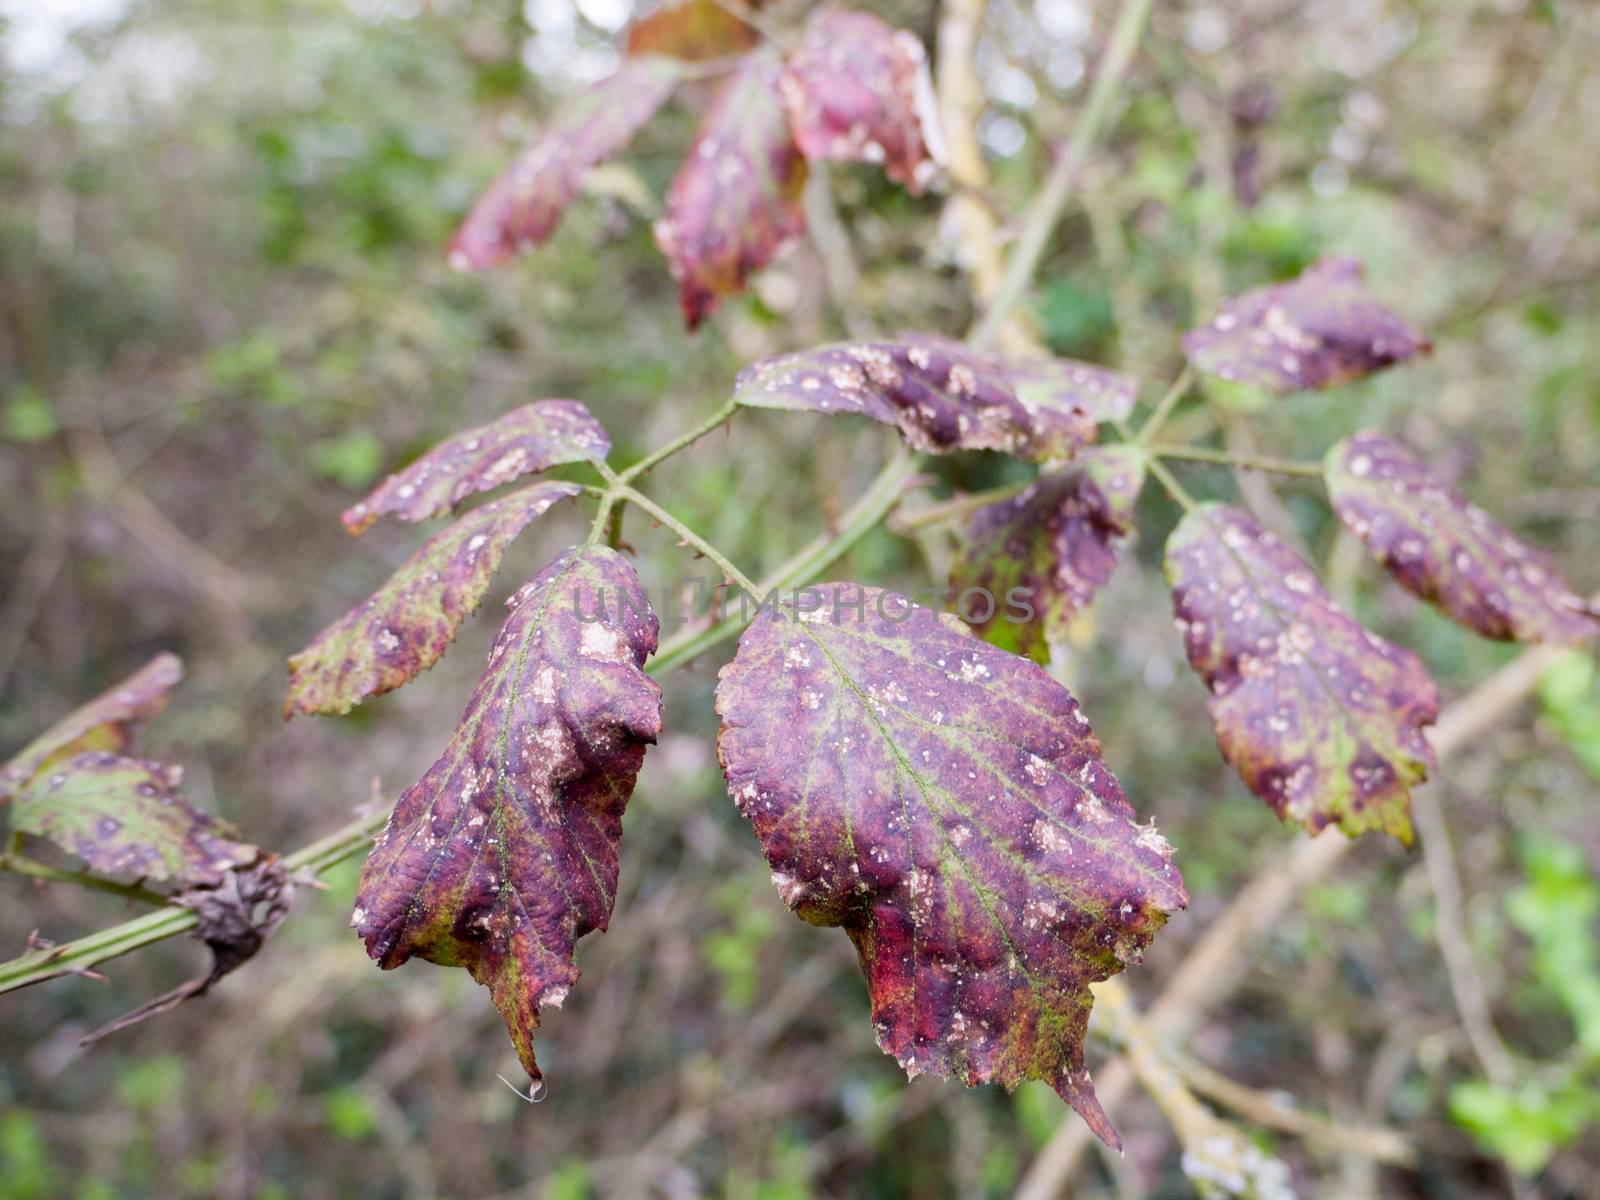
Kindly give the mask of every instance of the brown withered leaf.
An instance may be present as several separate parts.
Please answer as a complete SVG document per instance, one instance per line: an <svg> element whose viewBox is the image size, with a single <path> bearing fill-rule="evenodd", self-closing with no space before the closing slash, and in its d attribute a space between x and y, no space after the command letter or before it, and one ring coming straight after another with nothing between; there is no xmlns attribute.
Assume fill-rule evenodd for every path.
<svg viewBox="0 0 1600 1200"><path fill-rule="evenodd" d="M1303 390L1319 390L1376 372L1432 349L1426 335L1373 298L1363 287L1364 267L1358 260L1337 257L1321 260L1291 281L1248 291L1229 301L1209 324L1184 335L1182 346L1195 369L1230 383L1247 385L1282 394Z"/></svg>
<svg viewBox="0 0 1600 1200"><path fill-rule="evenodd" d="M577 939L608 924L615 896L621 820L646 749L661 729L660 690L640 669L657 644L657 623L631 565L617 552L597 545L567 550L516 592L488 663L447 748L416 785L404 792L363 869L352 922L373 958L388 970L416 955L442 965L464 967L492 993L530 1079L541 1080L532 1042L542 1006L559 1005L579 975L572 958Z"/></svg>
<svg viewBox="0 0 1600 1200"><path fill-rule="evenodd" d="M906 1069L1013 1087L1027 1078L1048 1081L1113 1147L1119 1142L1096 1098L1085 1067L1083 1041L1092 999L1089 987L1135 961L1158 928L1188 900L1167 844L1150 826L1140 826L1073 697L1038 666L971 636L963 627L893 594L851 583L806 588L792 608L768 606L745 633L718 683L719 753L734 802L755 828L783 901L809 924L843 927L855 944L868 984L879 1045Z"/></svg>
<svg viewBox="0 0 1600 1200"><path fill-rule="evenodd" d="M888 177L905 185L912 194L920 194L938 172L943 152L924 47L914 34L893 28L869 12L823 9L811 15L801 39L788 56L782 78L783 96L800 150L808 159L880 163Z"/></svg>
<svg viewBox="0 0 1600 1200"><path fill-rule="evenodd" d="M502 560L506 547L526 526L560 500L581 493L577 484L542 480L471 511L423 545L374 594L319 633L306 648L288 660L290 679L284 714L343 714L366 699L398 688L437 662L454 638L463 620L477 608Z"/></svg>
<svg viewBox="0 0 1600 1200"><path fill-rule="evenodd" d="M1417 657L1367 631L1337 606L1299 556L1237 509L1210 503L1188 513L1167 541L1165 569L1189 661L1211 689L1210 709L1219 746L1248 786L1284 820L1292 820L1314 833L1333 823L1352 836L1371 830L1385 831L1410 844L1410 787L1425 780L1436 759L1423 731L1440 711L1436 688Z"/></svg>
<svg viewBox="0 0 1600 1200"><path fill-rule="evenodd" d="M1431 603L1460 624L1492 639L1576 644L1600 632L1600 611L1572 591L1552 558L1525 544L1446 483L1406 446L1369 430L1330 447L1323 465L1335 513L1406 589Z"/></svg>
<svg viewBox="0 0 1600 1200"><path fill-rule="evenodd" d="M531 143L480 197L451 242L449 261L460 270L479 270L499 265L525 248L547 241L577 194L589 169L621 150L667 100L682 75L682 65L662 56L626 58L614 74L565 100Z"/></svg>
<svg viewBox="0 0 1600 1200"><path fill-rule="evenodd" d="M225 874L256 861L261 851L238 840L232 828L194 807L177 792L183 772L177 767L92 749L55 761L25 784L15 797L11 821L13 831L48 838L79 859L97 876L130 876L149 881L177 881L186 885L219 886Z"/></svg>
<svg viewBox="0 0 1600 1200"><path fill-rule="evenodd" d="M951 566L950 584L953 594L980 588L989 598L987 620L974 621L974 627L994 645L1047 662L1051 643L1064 638L1073 619L1084 610L1111 576L1120 542L1128 534L1145 473L1145 460L1138 450L1126 444L1089 449L1066 467L1039 480L1018 495L977 510L969 522L960 552ZM982 611L963 604L962 611L976 617Z"/></svg>
<svg viewBox="0 0 1600 1200"><path fill-rule="evenodd" d="M135 726L163 710L171 690L183 678L182 662L173 654L158 655L132 676L67 716L29 743L0 770L0 802L13 799L28 782L53 763L89 750L122 754L130 749Z"/></svg>
<svg viewBox="0 0 1600 1200"><path fill-rule="evenodd" d="M712 313L722 297L742 291L750 274L766 265L805 225L799 201L807 169L791 132L778 92L779 64L762 53L749 55L737 73L723 85L708 110L695 141L666 195L666 215L655 224L655 238L679 285L681 308L691 330Z"/></svg>
<svg viewBox="0 0 1600 1200"><path fill-rule="evenodd" d="M496 488L519 478L563 464L604 461L611 449L609 435L581 402L563 399L538 401L519 407L487 425L461 432L443 441L403 469L387 478L366 499L342 513L341 522L353 536L358 536L384 514L393 514L403 521L416 522L450 513L472 495Z"/></svg>
<svg viewBox="0 0 1600 1200"><path fill-rule="evenodd" d="M662 4L634 21L628 29L626 47L629 56L658 55L683 61L700 62L737 54L754 47L761 40L758 31L712 0L666 0Z"/></svg>
<svg viewBox="0 0 1600 1200"><path fill-rule="evenodd" d="M1131 408L1135 386L1128 378L1080 362L1036 358L1012 360L973 351L959 341L912 332L889 339L835 343L760 360L740 371L735 383L735 400L746 406L859 415L897 427L912 447L934 453L982 449L1002 451L1033 460L1070 457L1098 437L1098 422Z"/></svg>

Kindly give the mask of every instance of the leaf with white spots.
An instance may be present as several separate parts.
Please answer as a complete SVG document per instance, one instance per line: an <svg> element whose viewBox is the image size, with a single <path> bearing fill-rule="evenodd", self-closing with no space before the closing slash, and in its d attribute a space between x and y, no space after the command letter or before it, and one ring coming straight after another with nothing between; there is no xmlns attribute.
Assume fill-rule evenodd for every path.
<svg viewBox="0 0 1600 1200"><path fill-rule="evenodd" d="M173 654L161 654L127 679L62 719L26 746L0 770L0 802L11 799L38 774L52 764L88 750L122 754L130 749L135 726L161 712L173 687L183 678L182 662Z"/></svg>
<svg viewBox="0 0 1600 1200"><path fill-rule="evenodd" d="M912 194L920 194L936 175L944 156L924 47L914 34L893 28L868 12L825 9L811 15L801 39L787 58L781 83L789 117L802 153L809 159L880 163L888 177L905 185Z"/></svg>
<svg viewBox="0 0 1600 1200"><path fill-rule="evenodd" d="M1070 693L1036 665L972 637L963 627L893 594L849 583L806 588L793 608L767 607L748 629L718 683L719 754L735 804L754 826L784 903L811 924L843 927L855 944L868 984L879 1044L908 1070L1013 1086L1029 1078L1048 1081L1109 1144L1119 1144L1088 1079L1083 1049L1094 981L1106 979L1137 958L1168 916L1188 902L1168 846L1152 827L1140 825Z"/></svg>
<svg viewBox="0 0 1600 1200"><path fill-rule="evenodd" d="M1210 709L1220 749L1249 787L1281 817L1316 832L1333 823L1352 836L1376 829L1410 844L1410 787L1423 781L1436 762L1423 730L1440 711L1436 688L1415 655L1372 634L1346 615L1325 591L1306 562L1238 509L1210 503L1188 513L1167 541L1165 569L1189 661L1211 689Z"/></svg>
<svg viewBox="0 0 1600 1200"><path fill-rule="evenodd" d="M530 523L557 502L581 492L576 484L543 480L470 512L427 542L403 564L377 592L322 631L304 650L289 659L290 683L284 712L341 714L370 697L396 689L430 667L444 654L466 616L477 608L501 562L507 545Z"/></svg>
<svg viewBox="0 0 1600 1200"><path fill-rule="evenodd" d="M1111 576L1120 543L1129 532L1145 472L1145 461L1139 450L1124 444L1088 450L1066 467L1040 479L1018 495L977 510L969 522L961 550L951 568L951 593L980 589L990 597L988 619L974 622L976 629L994 645L1047 662L1050 643L1064 638L1073 620L1084 610ZM962 611L977 615L972 606L962 604Z"/></svg>
<svg viewBox="0 0 1600 1200"><path fill-rule="evenodd" d="M766 265L805 225L799 199L806 175L805 161L796 145L778 93L779 65L763 53L749 55L737 73L722 86L705 116L696 139L667 192L665 216L655 225L655 238L679 285L681 306L689 328L695 328L714 311L722 297L742 291L750 274Z"/></svg>
<svg viewBox="0 0 1600 1200"><path fill-rule="evenodd" d="M1577 643L1600 631L1600 610L1574 593L1551 558L1521 541L1452 488L1407 447L1380 434L1365 431L1330 448L1323 463L1330 496L1339 520L1369 547L1385 568L1408 590L1431 603L1460 624L1490 638L1531 642Z"/></svg>
<svg viewBox="0 0 1600 1200"><path fill-rule="evenodd" d="M177 880L185 885L217 887L227 873L255 862L262 852L236 839L234 830L190 805L177 791L182 772L176 767L91 749L41 771L16 795L11 820L12 831L48 838L84 862L92 873L103 876L130 876L149 881Z"/></svg>
<svg viewBox="0 0 1600 1200"><path fill-rule="evenodd" d="M1183 347L1191 364L1199 371L1229 383L1261 388L1276 394L1323 389L1379 371L1432 349L1426 335L1373 298L1363 287L1364 269L1359 260L1331 257L1318 262L1292 281L1251 290L1227 302L1210 324L1183 335Z"/></svg>
<svg viewBox="0 0 1600 1200"><path fill-rule="evenodd" d="M1100 419L1130 410L1136 386L1124 376L1068 360L1031 359L1011 360L973 351L957 341L924 334L906 334L890 339L835 343L761 360L741 370L735 382L735 399L745 406L860 415L898 428L909 445L934 454L976 449L999 450L1032 460L1069 457L1097 438Z"/></svg>
<svg viewBox="0 0 1600 1200"><path fill-rule="evenodd" d="M448 748L400 800L363 869L352 920L370 955L388 970L416 956L447 966L461 966L489 988L531 1079L541 1079L532 1044L541 1006L559 1005L579 975L572 958L577 939L608 924L616 891L621 820L647 746L661 729L660 690L640 669L657 644L657 623L633 569L621 555L602 546L569 549L520 588Z"/></svg>
<svg viewBox="0 0 1600 1200"><path fill-rule="evenodd" d="M629 27L625 44L629 56L658 55L682 61L700 62L734 55L753 48L760 40L759 32L713 0L665 0L653 10L637 18Z"/></svg>
<svg viewBox="0 0 1600 1200"><path fill-rule="evenodd" d="M576 196L589 169L620 151L670 96L683 71L680 64L664 57L636 57L625 60L612 75L563 101L533 141L480 197L450 244L450 263L461 270L479 270L499 265L527 247L544 242L553 234L564 212Z"/></svg>
<svg viewBox="0 0 1600 1200"><path fill-rule="evenodd" d="M382 515L393 514L403 521L416 522L447 514L473 495L562 464L604 461L611 449L609 435L582 403L571 400L543 400L519 407L487 425L465 431L443 441L377 487L365 500L344 512L341 519L347 530L357 537Z"/></svg>

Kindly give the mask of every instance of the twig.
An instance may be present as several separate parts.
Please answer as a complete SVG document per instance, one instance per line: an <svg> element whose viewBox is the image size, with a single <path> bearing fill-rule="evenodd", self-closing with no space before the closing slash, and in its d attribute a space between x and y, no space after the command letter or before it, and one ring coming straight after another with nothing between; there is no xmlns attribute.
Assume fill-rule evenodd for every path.
<svg viewBox="0 0 1600 1200"><path fill-rule="evenodd" d="M1308 477L1322 477L1323 469L1320 463L1276 458L1252 453L1185 445L1156 444L1148 447L1151 454L1159 458L1195 461L1228 465L1238 469Z"/></svg>
<svg viewBox="0 0 1600 1200"><path fill-rule="evenodd" d="M814 162L810 166L802 197L808 232L819 257L829 298L847 333L853 338L864 338L872 332L872 324L859 303L860 274L850 242L832 194L830 173L825 162Z"/></svg>
<svg viewBox="0 0 1600 1200"><path fill-rule="evenodd" d="M992 341L1029 284L1086 159L1107 126L1117 92L1147 24L1154 0L1129 0L1122 8L1103 54L1086 104L1076 123L1067 146L1029 208L1016 246L1011 254L995 297L972 335L971 342L982 347Z"/></svg>

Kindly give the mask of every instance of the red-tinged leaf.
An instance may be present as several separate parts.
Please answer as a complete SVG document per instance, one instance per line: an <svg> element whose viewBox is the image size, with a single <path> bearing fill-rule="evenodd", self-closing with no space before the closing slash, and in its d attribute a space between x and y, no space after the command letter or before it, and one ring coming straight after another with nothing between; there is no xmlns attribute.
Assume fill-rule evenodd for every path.
<svg viewBox="0 0 1600 1200"><path fill-rule="evenodd" d="M700 62L737 54L752 48L760 42L760 33L712 0L667 0L652 11L634 21L628 31L626 47L629 56L658 55L682 61Z"/></svg>
<svg viewBox="0 0 1600 1200"><path fill-rule="evenodd" d="M937 173L943 154L924 47L912 33L894 29L870 13L832 9L816 12L810 19L801 40L788 57L782 81L784 99L800 150L810 160L860 161L881 164L886 174L919 195Z"/></svg>
<svg viewBox="0 0 1600 1200"><path fill-rule="evenodd" d="M540 1080L532 1042L542 1006L559 1005L579 975L572 958L577 938L608 923L615 895L621 820L646 748L661 729L660 690L640 669L657 644L657 624L631 565L612 549L589 545L563 554L517 591L488 663L448 747L420 781L402 795L362 872L353 921L371 956L387 970L418 956L443 965L464 967L491 991L530 1078Z"/></svg>
<svg viewBox="0 0 1600 1200"><path fill-rule="evenodd" d="M120 684L68 715L24 748L0 770L0 802L13 798L46 767L84 751L99 751L121 755L131 747L134 727L162 710L173 687L183 678L182 662L172 654L161 654Z"/></svg>
<svg viewBox="0 0 1600 1200"><path fill-rule="evenodd" d="M478 270L496 266L528 247L547 241L578 192L588 169L620 151L666 101L683 73L681 65L667 58L639 57L625 60L614 74L564 101L532 142L479 198L451 243L450 263L461 270Z"/></svg>
<svg viewBox="0 0 1600 1200"><path fill-rule="evenodd" d="M1337 515L1403 586L1469 629L1496 640L1582 642L1600 630L1600 611L1574 593L1551 558L1525 544L1447 484L1405 446L1376 432L1364 432L1333 446L1325 458L1324 469L1330 496Z"/></svg>
<svg viewBox="0 0 1600 1200"><path fill-rule="evenodd" d="M897 427L914 448L935 453L980 449L998 450L1035 460L1070 457L1097 437L1099 419L1132 402L1132 380L1071 360L1026 359L1014 362L975 352L956 341L924 334L906 334L893 339L831 344L761 360L741 370L735 382L735 399L746 406L860 415Z"/></svg>
<svg viewBox="0 0 1600 1200"><path fill-rule="evenodd" d="M679 284L681 305L689 328L694 329L713 312L722 297L742 291L750 274L769 263L789 240L804 230L804 219L799 200L805 177L805 162L795 144L778 92L779 65L762 54L750 55L736 75L724 84L704 118L696 139L666 195L666 214L655 226L656 241Z"/></svg>
<svg viewBox="0 0 1600 1200"><path fill-rule="evenodd" d="M978 510L969 523L963 548L951 570L951 592L963 596L967 589L980 589L989 599L985 605L963 603L961 609L971 617L989 615L973 624L994 645L1046 662L1053 642L1064 638L1073 619L1085 609L1111 575L1120 543L1129 531L1145 472L1145 460L1138 450L1121 444L1089 450L1061 471L1045 476L1016 496Z"/></svg>
<svg viewBox="0 0 1600 1200"><path fill-rule="evenodd" d="M924 1072L1010 1086L1035 1078L1047 1081L1113 1146L1118 1141L1096 1099L1085 1068L1083 1041L1092 999L1088 986L1134 962L1168 915L1188 902L1166 842L1150 827L1140 827L1073 697L1036 665L984 643L930 610L876 589L832 583L805 590L793 611L769 606L749 628L718 684L719 752L735 804L753 823L782 898L806 922L844 928L855 944L869 987L879 1044L913 1075Z"/></svg>
<svg viewBox="0 0 1600 1200"><path fill-rule="evenodd" d="M1211 689L1210 707L1220 748L1250 788L1280 816L1316 832L1333 823L1352 836L1378 829L1410 843L1409 788L1424 779L1436 760L1422 729L1438 717L1437 689L1415 655L1367 631L1334 604L1303 559L1237 509L1211 503L1188 513L1168 541L1165 568L1189 661Z"/></svg>
<svg viewBox="0 0 1600 1200"><path fill-rule="evenodd" d="M290 682L284 713L342 714L368 698L396 689L433 665L442 656L464 620L478 606L500 564L507 546L526 526L560 500L580 493L577 484L542 480L466 514L415 552L376 593L318 634L304 650L288 659Z"/></svg>
<svg viewBox="0 0 1600 1200"><path fill-rule="evenodd" d="M609 435L581 402L570 400L544 400L517 408L488 425L465 431L443 441L400 472L388 477L367 499L344 512L341 521L353 536L358 536L381 516L392 513L405 521L414 522L445 515L474 494L494 489L516 479L563 464L604 461L611 449Z"/></svg>
<svg viewBox="0 0 1600 1200"><path fill-rule="evenodd" d="M219 887L224 874L255 862L262 852L236 839L234 830L190 805L177 791L182 776L179 768L93 749L52 764L22 787L15 799L11 823L13 831L48 838L84 862L91 872L103 876L131 876L153 881L177 880L185 885Z"/></svg>
<svg viewBox="0 0 1600 1200"><path fill-rule="evenodd" d="M1183 335L1184 350L1195 369L1229 382L1261 388L1277 393L1322 389L1376 372L1432 349L1425 335L1369 295L1363 286L1364 268L1358 260L1332 257L1319 262L1292 281L1249 291L1226 303L1209 325Z"/></svg>

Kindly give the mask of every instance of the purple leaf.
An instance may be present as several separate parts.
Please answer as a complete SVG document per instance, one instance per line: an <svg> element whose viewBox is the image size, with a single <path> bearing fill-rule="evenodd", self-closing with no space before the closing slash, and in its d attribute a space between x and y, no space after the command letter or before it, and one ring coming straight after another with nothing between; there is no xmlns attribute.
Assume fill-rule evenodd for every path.
<svg viewBox="0 0 1600 1200"><path fill-rule="evenodd" d="M1432 349L1424 334L1370 296L1363 286L1364 266L1352 258L1323 259L1289 282L1251 290L1227 302L1208 326L1184 334L1183 346L1191 364L1199 371L1229 382L1259 387L1277 393L1322 389L1376 372Z"/></svg>
<svg viewBox="0 0 1600 1200"><path fill-rule="evenodd" d="M161 654L120 684L68 715L24 748L0 770L0 802L11 799L44 768L87 750L123 754L132 746L134 727L162 711L173 687L183 678L182 662L173 654Z"/></svg>
<svg viewBox="0 0 1600 1200"><path fill-rule="evenodd" d="M1085 609L1112 574L1119 545L1129 530L1145 472L1144 457L1133 447L1118 445L1089 450L1064 469L1042 478L1017 496L977 510L969 524L962 549L951 569L951 592L982 588L992 600L989 618L974 625L994 645L1047 662L1050 642L1062 640L1075 617ZM1030 620L1020 620L1024 605L1033 612Z"/></svg>
<svg viewBox="0 0 1600 1200"><path fill-rule="evenodd" d="M1301 558L1239 510L1211 503L1186 514L1167 543L1165 568L1189 661L1211 689L1210 709L1219 746L1248 786L1284 820L1294 821L1314 833L1333 823L1352 836L1371 830L1384 830L1409 845L1412 835L1409 808L1410 787L1423 781L1436 760L1422 730L1438 716L1437 689L1415 655L1370 633L1339 609Z"/></svg>
<svg viewBox="0 0 1600 1200"><path fill-rule="evenodd" d="M366 500L347 510L340 519L352 536L358 536L382 515L393 513L403 521L416 522L449 513L470 496L558 465L584 461L601 462L611 453L609 436L584 405L574 400L544 400L517 408L488 425L457 434L434 447L403 470L387 478Z"/></svg>
<svg viewBox="0 0 1600 1200"><path fill-rule="evenodd" d="M501 264L525 248L547 241L578 192L588 169L620 151L667 100L682 74L681 65L667 58L641 57L626 59L614 74L563 101L534 140L480 197L450 244L450 263L460 270L480 270Z"/></svg>
<svg viewBox="0 0 1600 1200"><path fill-rule="evenodd" d="M353 921L371 956L388 970L416 956L447 966L463 966L492 994L530 1078L541 1079L532 1043L541 1007L560 1004L579 975L572 958L577 939L608 924L615 897L621 819L646 749L661 729L660 690L640 669L657 644L657 624L631 565L614 550L590 545L565 552L520 589L450 744L419 782L404 792L362 871Z"/></svg>
<svg viewBox="0 0 1600 1200"><path fill-rule="evenodd" d="M577 484L543 480L468 513L425 544L402 565L377 592L321 632L304 650L289 659L290 683L284 713L341 714L370 697L396 689L430 667L443 655L465 617L477 608L501 562L506 546L531 522L560 500L580 493Z"/></svg>
<svg viewBox="0 0 1600 1200"><path fill-rule="evenodd" d="M913 33L894 29L869 12L836 10L817 11L809 20L801 40L788 57L782 79L783 95L801 152L809 159L881 163L886 174L919 195L937 173L942 151L925 51Z"/></svg>
<svg viewBox="0 0 1600 1200"><path fill-rule="evenodd" d="M1073 697L1037 666L970 636L962 626L890 593L849 583L806 588L794 609L767 607L744 634L717 687L720 757L736 807L753 823L783 901L809 924L843 927L855 944L869 987L878 1042L912 1075L926 1072L1013 1087L1027 1078L1048 1081L1113 1147L1119 1143L1088 1081L1082 1045L1092 999L1088 986L1135 962L1158 928L1188 900L1166 843L1151 826L1140 826Z"/></svg>
<svg viewBox="0 0 1600 1200"><path fill-rule="evenodd" d="M741 371L735 383L735 399L746 406L860 415L897 427L914 448L935 453L977 449L1000 450L1030 459L1067 458L1097 438L1099 419L1130 409L1135 385L1125 377L1071 360L1028 359L1012 361L976 352L953 340L922 334L905 334L893 339L831 344L758 361Z"/></svg>
<svg viewBox="0 0 1600 1200"><path fill-rule="evenodd" d="M1384 567L1408 590L1431 603L1460 624L1489 638L1535 642L1577 643L1600 631L1600 613L1571 590L1552 558L1528 546L1453 489L1404 445L1375 432L1364 432L1331 447L1323 463L1329 493L1339 519L1372 550Z"/></svg>
<svg viewBox="0 0 1600 1200"><path fill-rule="evenodd" d="M750 274L769 263L789 240L805 228L799 199L807 170L789 128L778 93L779 65L763 54L750 55L737 74L723 85L702 122L698 135L666 196L667 213L655 226L656 241L679 284L681 305L689 328L696 328L717 306L722 297L742 291Z"/></svg>

